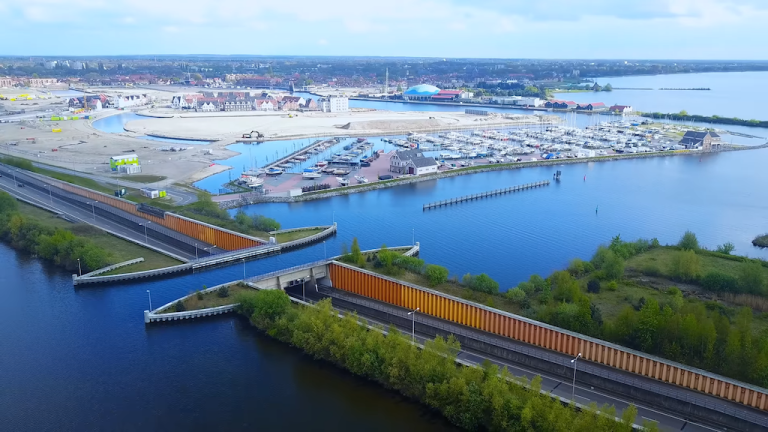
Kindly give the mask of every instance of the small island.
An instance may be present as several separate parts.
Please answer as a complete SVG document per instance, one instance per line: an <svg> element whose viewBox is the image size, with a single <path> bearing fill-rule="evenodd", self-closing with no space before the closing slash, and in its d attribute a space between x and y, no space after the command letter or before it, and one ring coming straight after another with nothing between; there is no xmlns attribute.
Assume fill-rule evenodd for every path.
<svg viewBox="0 0 768 432"><path fill-rule="evenodd" d="M752 244L757 247L766 248L768 248L768 234L764 234L758 236L753 239Z"/></svg>

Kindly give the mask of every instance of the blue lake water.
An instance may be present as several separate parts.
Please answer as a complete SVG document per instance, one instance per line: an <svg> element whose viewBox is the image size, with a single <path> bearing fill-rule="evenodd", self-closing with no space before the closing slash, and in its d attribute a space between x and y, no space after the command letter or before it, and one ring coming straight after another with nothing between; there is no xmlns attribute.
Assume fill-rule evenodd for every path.
<svg viewBox="0 0 768 432"><path fill-rule="evenodd" d="M131 121L145 119L148 117L136 114L132 112L126 112L124 113L118 114L99 119L93 122L93 127L103 132L110 133L121 133L125 132L124 125ZM210 144L210 141L190 140L148 136L140 136L136 138L154 141L171 143L183 145L201 145Z"/></svg>
<svg viewBox="0 0 768 432"><path fill-rule="evenodd" d="M603 102L609 105L617 104L633 106L637 110L651 112L674 113L684 110L691 114L708 115L718 115L724 117L736 117L747 119L768 120L768 113L765 109L764 102L768 96L768 89L764 84L768 79L768 72L739 72L737 73L705 73L599 78L595 81L602 86L609 82L614 88L651 88L655 90L615 90L611 92L563 93L554 95L559 99L572 100L578 103ZM659 88L711 88L709 91L678 90L672 91L660 91Z"/></svg>

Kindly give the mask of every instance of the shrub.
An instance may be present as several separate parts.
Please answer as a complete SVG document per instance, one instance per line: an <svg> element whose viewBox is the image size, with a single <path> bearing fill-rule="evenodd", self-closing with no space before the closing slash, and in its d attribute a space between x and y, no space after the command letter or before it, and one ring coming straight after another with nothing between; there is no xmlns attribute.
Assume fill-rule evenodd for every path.
<svg viewBox="0 0 768 432"><path fill-rule="evenodd" d="M701 279L701 286L708 291L721 292L737 292L739 288L738 280L732 276L715 270L711 270L704 275Z"/></svg>
<svg viewBox="0 0 768 432"><path fill-rule="evenodd" d="M229 296L229 288L228 286L224 286L215 291L217 291L217 296L221 298L225 298Z"/></svg>
<svg viewBox="0 0 768 432"><path fill-rule="evenodd" d="M527 296L533 295L535 291L535 287L533 283L525 281L520 283L519 283L517 287L518 288L525 292Z"/></svg>
<svg viewBox="0 0 768 432"><path fill-rule="evenodd" d="M656 238L652 238L654 239L651 239L650 247L653 248L655 248L660 247L660 243L658 239Z"/></svg>
<svg viewBox="0 0 768 432"><path fill-rule="evenodd" d="M175 313L176 312L182 312L186 311L186 308L183 302L181 301L177 301L174 306Z"/></svg>
<svg viewBox="0 0 768 432"><path fill-rule="evenodd" d="M575 276L579 276L585 272L584 263L581 259L577 258L574 258L570 263L568 268L568 272L572 275Z"/></svg>
<svg viewBox="0 0 768 432"><path fill-rule="evenodd" d="M609 282L606 288L609 291L617 291L618 287L618 285L616 281L613 281Z"/></svg>
<svg viewBox="0 0 768 432"><path fill-rule="evenodd" d="M656 264L652 263L648 263L643 266L643 267L641 271L642 274L649 276L657 276L661 275L661 271L660 269Z"/></svg>
<svg viewBox="0 0 768 432"><path fill-rule="evenodd" d="M472 282L469 288L475 291L480 292L491 294L499 293L499 284L487 275L487 274L483 273L472 278Z"/></svg>
<svg viewBox="0 0 768 432"><path fill-rule="evenodd" d="M624 266L625 264L623 259L611 251L608 251L605 255L604 261L602 267L606 277L611 280L617 280L622 278L624 273Z"/></svg>
<svg viewBox="0 0 768 432"><path fill-rule="evenodd" d="M599 246L597 250L593 256L591 262L596 269L602 269L607 256L611 251L604 246Z"/></svg>
<svg viewBox="0 0 768 432"><path fill-rule="evenodd" d="M716 247L716 252L721 253L728 255L730 255L732 251L736 249L734 244L730 242L725 243Z"/></svg>
<svg viewBox="0 0 768 432"><path fill-rule="evenodd" d="M508 299L514 302L519 304L520 303L524 300L526 299L526 292L521 289L517 287L507 291L506 296Z"/></svg>
<svg viewBox="0 0 768 432"><path fill-rule="evenodd" d="M684 250L695 251L699 249L699 244L696 235L692 232L688 230L683 235L678 243L678 247Z"/></svg>
<svg viewBox="0 0 768 432"><path fill-rule="evenodd" d="M598 294L600 291L601 287L600 282L596 279L590 279L588 282L587 287L587 291L591 293Z"/></svg>
<svg viewBox="0 0 768 432"><path fill-rule="evenodd" d="M204 299L204 295L202 291L198 291L197 290L196 295L197 300L202 300Z"/></svg>
<svg viewBox="0 0 768 432"><path fill-rule="evenodd" d="M666 292L669 295L675 295L682 294L681 290L678 288L674 286L667 289Z"/></svg>
<svg viewBox="0 0 768 432"><path fill-rule="evenodd" d="M670 274L677 280L685 282L695 281L698 277L699 271L699 258L693 250L689 249L674 254L670 261Z"/></svg>
<svg viewBox="0 0 768 432"><path fill-rule="evenodd" d="M530 276L529 281L534 286L535 290L535 291L540 292L544 290L548 285L545 279L544 279L540 276L538 274L534 274Z"/></svg>
<svg viewBox="0 0 768 432"><path fill-rule="evenodd" d="M766 295L766 277L763 268L758 262L748 262L740 264L739 269L738 281L739 287L742 292L759 295Z"/></svg>
<svg viewBox="0 0 768 432"><path fill-rule="evenodd" d="M290 299L284 291L278 289L276 290L258 290L254 296L253 307L253 313L251 317L258 325L263 325L269 323L273 323L287 311L291 304Z"/></svg>
<svg viewBox="0 0 768 432"><path fill-rule="evenodd" d="M449 272L447 268L437 265L428 265L426 268L425 275L429 281L429 285L433 287L444 283L448 281Z"/></svg>
<svg viewBox="0 0 768 432"><path fill-rule="evenodd" d="M593 264L588 261L584 261L583 263L584 267L584 272L588 274L594 272L595 270L595 266L594 268Z"/></svg>
<svg viewBox="0 0 768 432"><path fill-rule="evenodd" d="M280 230L281 226L280 223L273 219L262 215L257 215L252 218L252 226L257 230L267 232L275 231Z"/></svg>

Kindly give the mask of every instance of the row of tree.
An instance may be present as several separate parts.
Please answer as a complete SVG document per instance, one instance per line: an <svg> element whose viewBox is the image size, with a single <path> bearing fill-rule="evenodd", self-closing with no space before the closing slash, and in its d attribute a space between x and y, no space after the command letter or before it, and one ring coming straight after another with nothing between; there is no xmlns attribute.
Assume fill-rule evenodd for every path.
<svg viewBox="0 0 768 432"><path fill-rule="evenodd" d="M104 267L112 263L111 254L88 239L75 236L71 231L44 225L30 219L19 213L17 200L5 192L0 192L0 237L14 248L36 255L68 270L78 270L78 260L84 273Z"/></svg>
<svg viewBox="0 0 768 432"><path fill-rule="evenodd" d="M279 230L281 226L279 222L271 218L261 215L250 216L240 209L233 218L228 211L220 208L218 204L212 200L211 195L205 192L198 192L197 201L184 207L185 208L176 210L179 214L185 215L227 229L248 234L256 235L261 233Z"/></svg>
<svg viewBox="0 0 768 432"><path fill-rule="evenodd" d="M631 431L637 411L633 406L623 412L621 421L616 421L613 407L593 405L581 412L563 403L540 391L541 378L537 377L529 383L487 362L482 368L456 366L455 360L460 348L459 343L452 338L426 341L423 349L419 349L394 328L389 328L386 337L383 328L370 330L365 326L366 322L352 313L339 320L329 300L320 301L315 307L292 306L287 295L278 289L253 292L242 292L237 295L240 313L250 318L253 324L271 336L295 346L316 358L328 361L355 374L377 382L425 404L438 411L454 424L467 430L522 431L538 430L599 432L604 431ZM657 430L655 426L649 424L649 430Z"/></svg>

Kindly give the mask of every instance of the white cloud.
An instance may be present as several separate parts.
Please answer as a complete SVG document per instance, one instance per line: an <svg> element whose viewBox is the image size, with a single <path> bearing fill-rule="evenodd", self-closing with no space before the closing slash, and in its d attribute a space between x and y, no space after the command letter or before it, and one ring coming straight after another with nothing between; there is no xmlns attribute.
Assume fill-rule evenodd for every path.
<svg viewBox="0 0 768 432"><path fill-rule="evenodd" d="M320 45L327 45L328 43L329 42L325 39L321 39L317 41L317 44Z"/></svg>

